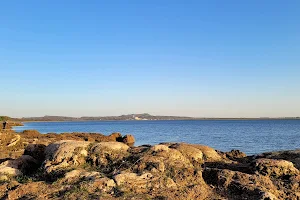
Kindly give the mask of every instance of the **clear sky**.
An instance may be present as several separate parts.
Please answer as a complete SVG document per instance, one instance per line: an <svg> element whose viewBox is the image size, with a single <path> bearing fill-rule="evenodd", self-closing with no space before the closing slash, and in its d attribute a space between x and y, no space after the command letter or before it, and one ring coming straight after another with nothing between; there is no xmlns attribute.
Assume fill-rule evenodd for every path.
<svg viewBox="0 0 300 200"><path fill-rule="evenodd" d="M179 115L203 117L257 117L300 116L300 0L291 0L213 1L196 1L157 0L147 1L135 0L105 1L53 0L37 1L28 0L24 1L0 1L0 83L1 87L0 114L17 117L26 116L61 115L70 116L102 116L145 112L157 115Z"/></svg>

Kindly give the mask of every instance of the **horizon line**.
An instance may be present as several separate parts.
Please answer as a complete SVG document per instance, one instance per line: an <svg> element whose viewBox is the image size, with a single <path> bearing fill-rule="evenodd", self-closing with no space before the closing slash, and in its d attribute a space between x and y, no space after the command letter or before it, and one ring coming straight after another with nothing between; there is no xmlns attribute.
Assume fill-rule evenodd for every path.
<svg viewBox="0 0 300 200"><path fill-rule="evenodd" d="M272 117L268 116L260 117L195 117L189 116L171 115L153 115L146 113L142 113L138 114L129 114L115 115L97 116L90 116L86 115L77 117L75 116L54 115L35 116L21 117L10 117L13 118L21 119L24 118L34 118L53 117L61 117L74 118L81 119L79 118L94 117L94 118L101 117L118 117L122 116L139 115L148 115L154 117L178 117L183 118L202 119L269 119L267 118L272 119L291 118L300 118L300 116L284 116Z"/></svg>

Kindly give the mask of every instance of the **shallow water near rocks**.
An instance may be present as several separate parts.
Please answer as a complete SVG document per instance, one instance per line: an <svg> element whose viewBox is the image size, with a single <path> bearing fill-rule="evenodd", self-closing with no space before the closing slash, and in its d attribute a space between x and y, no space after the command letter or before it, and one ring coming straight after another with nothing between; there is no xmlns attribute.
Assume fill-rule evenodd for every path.
<svg viewBox="0 0 300 200"><path fill-rule="evenodd" d="M121 132L122 135L129 134L133 134L136 139L136 146L144 144L157 144L163 142L183 142L207 145L221 151L229 151L233 149L238 149L244 152L248 155L256 154L269 151L288 150L300 148L300 120L200 120L194 121L189 121L96 121L74 122L30 122L26 123L21 127L14 127L15 131L20 132L24 130L33 129L37 130L42 133L83 132L96 132L108 135L113 132Z"/></svg>

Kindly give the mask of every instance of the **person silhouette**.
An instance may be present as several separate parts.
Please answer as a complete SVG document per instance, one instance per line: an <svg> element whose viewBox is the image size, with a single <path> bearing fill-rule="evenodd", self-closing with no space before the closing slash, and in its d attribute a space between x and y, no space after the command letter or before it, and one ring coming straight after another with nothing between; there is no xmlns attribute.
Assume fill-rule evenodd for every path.
<svg viewBox="0 0 300 200"><path fill-rule="evenodd" d="M6 129L7 123L7 121L4 121L3 124L3 129Z"/></svg>

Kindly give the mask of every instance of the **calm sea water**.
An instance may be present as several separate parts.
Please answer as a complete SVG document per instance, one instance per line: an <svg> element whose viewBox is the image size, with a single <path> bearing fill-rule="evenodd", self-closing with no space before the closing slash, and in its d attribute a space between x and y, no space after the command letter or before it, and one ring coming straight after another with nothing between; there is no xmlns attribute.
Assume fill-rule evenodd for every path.
<svg viewBox="0 0 300 200"><path fill-rule="evenodd" d="M133 134L136 139L136 145L149 144L153 145L163 142L184 142L207 145L222 151L229 151L232 149L238 149L250 155L270 151L295 149L300 147L300 120L202 120L197 121L98 121L76 122L33 122L25 123L23 127L16 127L13 129L19 132L28 129L34 129L43 133L82 132L96 132L108 135L113 132L121 132L122 135L129 134Z"/></svg>

